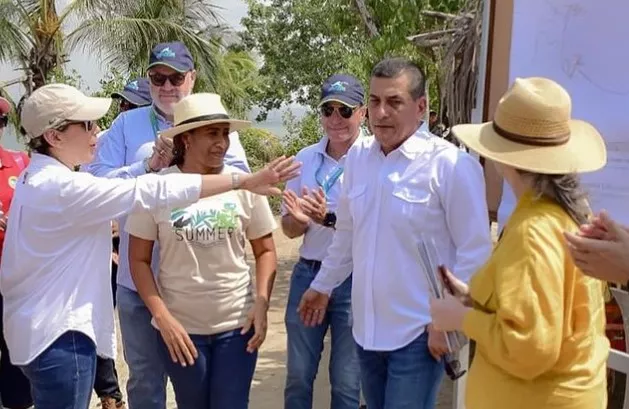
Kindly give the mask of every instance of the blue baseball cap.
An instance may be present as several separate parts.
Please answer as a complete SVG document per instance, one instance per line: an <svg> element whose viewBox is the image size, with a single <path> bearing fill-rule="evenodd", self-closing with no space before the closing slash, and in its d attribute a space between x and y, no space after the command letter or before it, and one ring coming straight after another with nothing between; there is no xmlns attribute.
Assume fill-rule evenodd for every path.
<svg viewBox="0 0 629 409"><path fill-rule="evenodd" d="M321 90L321 99L319 107L328 102L338 102L350 107L355 107L364 104L364 88L358 79L350 75L340 74L335 74L328 78L323 84Z"/></svg>
<svg viewBox="0 0 629 409"><path fill-rule="evenodd" d="M111 98L121 98L137 106L143 106L150 105L152 102L150 91L149 80L145 78L140 77L126 84L121 92L115 92L111 94Z"/></svg>
<svg viewBox="0 0 629 409"><path fill-rule="evenodd" d="M181 73L187 72L194 69L194 62L191 54L187 47L180 41L157 44L152 50L150 56L148 69L158 65L169 67Z"/></svg>

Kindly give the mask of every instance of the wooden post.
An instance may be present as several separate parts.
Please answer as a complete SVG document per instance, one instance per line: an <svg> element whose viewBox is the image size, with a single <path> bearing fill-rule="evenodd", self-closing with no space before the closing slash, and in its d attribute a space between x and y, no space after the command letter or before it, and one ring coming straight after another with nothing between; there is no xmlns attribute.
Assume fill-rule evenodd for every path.
<svg viewBox="0 0 629 409"><path fill-rule="evenodd" d="M509 62L511 38L511 27L513 19L513 0L483 0L483 12L481 50L479 58L479 77L477 95L477 105L474 110L473 121L478 122L490 121L500 96L507 90L509 78ZM491 211L497 211L502 193L502 180L496 173L493 166L484 166L488 206ZM453 404L453 409L465 409L464 400L467 374L454 383ZM459 359L463 367L469 367L469 346L465 346L459 353Z"/></svg>

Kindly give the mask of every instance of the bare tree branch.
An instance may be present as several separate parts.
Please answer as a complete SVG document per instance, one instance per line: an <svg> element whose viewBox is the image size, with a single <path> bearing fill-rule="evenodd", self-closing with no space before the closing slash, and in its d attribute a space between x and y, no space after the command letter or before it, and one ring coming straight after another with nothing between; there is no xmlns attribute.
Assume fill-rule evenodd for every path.
<svg viewBox="0 0 629 409"><path fill-rule="evenodd" d="M354 0L357 7L362 20L367 29L369 36L373 38L375 37L379 37L380 33L366 5L364 0Z"/></svg>
<svg viewBox="0 0 629 409"><path fill-rule="evenodd" d="M474 17L474 13L469 13L457 15L441 12L429 10L421 11L421 14L428 17L433 17L448 20L473 19Z"/></svg>
<svg viewBox="0 0 629 409"><path fill-rule="evenodd" d="M0 88L5 88L11 86L15 84L21 83L27 80L28 78L28 76L23 76L12 80L0 82Z"/></svg>

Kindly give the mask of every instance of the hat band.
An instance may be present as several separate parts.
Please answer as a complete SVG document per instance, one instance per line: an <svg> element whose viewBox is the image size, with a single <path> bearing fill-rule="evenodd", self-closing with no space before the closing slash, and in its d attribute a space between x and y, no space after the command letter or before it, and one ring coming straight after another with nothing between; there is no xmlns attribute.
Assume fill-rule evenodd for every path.
<svg viewBox="0 0 629 409"><path fill-rule="evenodd" d="M510 132L503 129L494 122L491 123L495 132L502 137L513 142L531 146L561 146L568 142L570 138L570 132L550 137L539 137L522 135Z"/></svg>
<svg viewBox="0 0 629 409"><path fill-rule="evenodd" d="M191 123L204 121L223 120L230 120L230 117L226 114L211 114L209 115L203 115L187 119L177 124L177 126Z"/></svg>

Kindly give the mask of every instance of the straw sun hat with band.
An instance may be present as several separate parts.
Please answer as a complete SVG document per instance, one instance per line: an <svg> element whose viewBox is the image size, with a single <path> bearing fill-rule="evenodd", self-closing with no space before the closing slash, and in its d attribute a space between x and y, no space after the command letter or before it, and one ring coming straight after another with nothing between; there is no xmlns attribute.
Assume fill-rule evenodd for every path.
<svg viewBox="0 0 629 409"><path fill-rule="evenodd" d="M230 123L230 132L238 131L250 127L251 121L231 119L228 114L222 103L219 95L211 93L196 93L186 97L174 105L174 127L160 132L161 136L167 139L173 139L175 136L194 129L210 125L222 123Z"/></svg>
<svg viewBox="0 0 629 409"><path fill-rule="evenodd" d="M607 157L605 144L599 132L589 123L571 118L571 98L567 91L557 83L547 78L534 77L522 79L518 78L498 103L493 122L459 125L453 126L452 133L468 147L487 159L525 171L541 174L565 174L589 172L601 169L606 163Z"/></svg>

